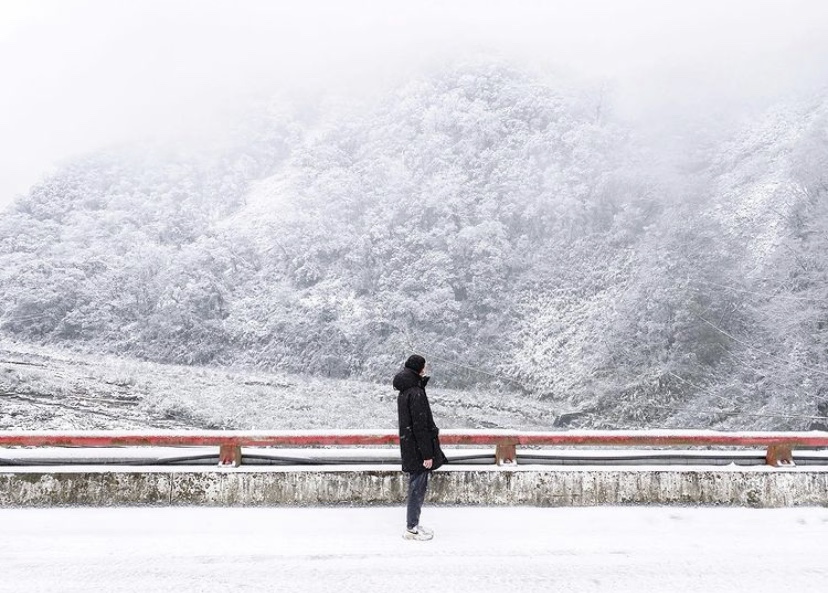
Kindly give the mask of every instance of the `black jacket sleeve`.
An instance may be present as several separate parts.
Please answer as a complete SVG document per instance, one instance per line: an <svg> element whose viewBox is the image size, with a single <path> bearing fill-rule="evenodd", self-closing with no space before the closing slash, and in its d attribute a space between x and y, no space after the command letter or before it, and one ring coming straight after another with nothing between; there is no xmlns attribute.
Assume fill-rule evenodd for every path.
<svg viewBox="0 0 828 593"><path fill-rule="evenodd" d="M434 445L433 422L428 401L423 389L413 389L409 399L412 431L417 447L421 455L424 460L433 459L434 455Z"/></svg>

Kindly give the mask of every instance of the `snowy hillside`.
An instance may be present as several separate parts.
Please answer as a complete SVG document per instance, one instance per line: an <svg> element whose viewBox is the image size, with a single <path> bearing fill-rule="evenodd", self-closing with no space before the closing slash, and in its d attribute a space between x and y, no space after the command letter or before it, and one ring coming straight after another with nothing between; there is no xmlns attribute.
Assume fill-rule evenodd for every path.
<svg viewBox="0 0 828 593"><path fill-rule="evenodd" d="M397 429L396 393L390 386L390 376L384 386L366 382L306 377L238 368L215 368L168 365L130 360L109 355L87 356L60 349L17 344L5 340L0 343L0 430L22 429L39 430L120 429L237 429L241 430L334 429ZM554 425L555 415L548 406L529 398L494 392L471 392L439 388L441 365L435 364L434 388L428 389L433 409L442 427L548 429Z"/></svg>
<svg viewBox="0 0 828 593"><path fill-rule="evenodd" d="M326 105L276 100L247 114L229 136L186 156L138 146L96 153L68 164L0 214L0 331L18 342L117 357L115 366L128 365L132 383L98 378L94 386L64 387L66 397L83 397L83 390L139 396L141 414L160 423L179 405L186 424L238 427L357 426L350 412L325 418L279 413L319 405L321 392L358 392L376 427L389 427L380 384L412 349L444 361L440 385L457 389L465 411L443 409L459 426L482 425L485 416L469 407L475 398L520 398L519 413L500 415L508 406L490 404L488 423L499 426L547 425L563 411L573 426L628 427L643 426L804 428L828 394L827 373L828 103L823 96L783 103L714 134L705 129L656 147L632 122L614 114L612 92L500 63L458 63L410 81L371 101ZM164 377L183 373L175 388L137 388L145 374ZM256 369L263 374L246 387L243 375L227 379L226 368ZM6 380L36 367L11 365ZM181 396L185 382L199 386ZM299 374L317 379L276 379Z"/></svg>

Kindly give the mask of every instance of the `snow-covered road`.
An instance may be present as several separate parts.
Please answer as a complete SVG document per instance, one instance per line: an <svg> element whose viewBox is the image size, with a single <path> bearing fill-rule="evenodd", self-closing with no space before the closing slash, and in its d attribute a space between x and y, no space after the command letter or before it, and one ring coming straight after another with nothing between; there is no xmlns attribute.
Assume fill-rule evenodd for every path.
<svg viewBox="0 0 828 593"><path fill-rule="evenodd" d="M577 508L424 508L422 521L437 531L432 542L411 542L401 539L404 511L401 507L343 508L280 508L92 508L0 509L0 591L12 593L133 592L368 592L372 591L527 592L735 592L825 591L828 586L828 508L781 509L625 507Z"/></svg>

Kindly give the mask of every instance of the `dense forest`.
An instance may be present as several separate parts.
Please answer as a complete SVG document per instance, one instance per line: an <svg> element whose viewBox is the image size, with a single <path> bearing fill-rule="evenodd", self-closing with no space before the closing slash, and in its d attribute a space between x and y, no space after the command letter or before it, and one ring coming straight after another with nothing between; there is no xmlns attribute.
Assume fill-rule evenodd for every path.
<svg viewBox="0 0 828 593"><path fill-rule="evenodd" d="M366 101L272 99L247 112L231 132L196 151L138 145L112 148L71 162L0 213L0 332L18 340L178 364L236 365L307 374L385 381L410 350L424 353L444 386L485 391L516 391L570 413L559 420L567 426L747 426L757 428L805 428L828 400L828 95L792 98L724 126L702 114L669 137L646 131L615 113L612 89L586 86L500 64L451 66Z"/></svg>

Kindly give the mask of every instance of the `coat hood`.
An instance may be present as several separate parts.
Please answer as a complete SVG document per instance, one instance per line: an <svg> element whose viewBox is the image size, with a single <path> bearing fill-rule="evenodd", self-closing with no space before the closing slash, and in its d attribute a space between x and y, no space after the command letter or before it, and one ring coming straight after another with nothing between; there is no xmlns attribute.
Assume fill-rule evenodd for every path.
<svg viewBox="0 0 828 593"><path fill-rule="evenodd" d="M411 369L407 368L404 368L397 373L393 380L393 387L397 390L401 392L416 386L420 386L422 382L422 378L418 373Z"/></svg>

